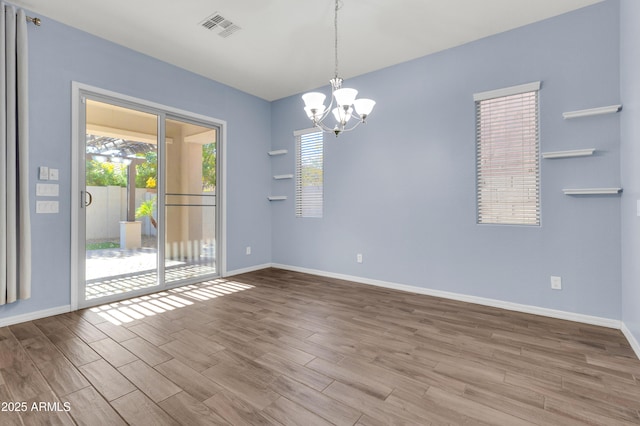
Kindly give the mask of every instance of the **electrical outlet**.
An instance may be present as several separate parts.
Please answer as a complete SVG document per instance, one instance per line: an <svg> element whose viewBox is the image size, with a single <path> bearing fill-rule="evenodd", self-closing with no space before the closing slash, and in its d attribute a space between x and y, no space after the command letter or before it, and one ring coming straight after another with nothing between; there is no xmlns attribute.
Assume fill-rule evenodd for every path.
<svg viewBox="0 0 640 426"><path fill-rule="evenodd" d="M246 255L251 255L252 249L251 251L251 246L247 246L245 250Z"/></svg>
<svg viewBox="0 0 640 426"><path fill-rule="evenodd" d="M551 276L550 278L551 284L551 288L555 290L561 290L562 288L562 286L561 277L557 276Z"/></svg>
<svg viewBox="0 0 640 426"><path fill-rule="evenodd" d="M359 253L356 255L356 259L357 263L363 263L363 255Z"/></svg>

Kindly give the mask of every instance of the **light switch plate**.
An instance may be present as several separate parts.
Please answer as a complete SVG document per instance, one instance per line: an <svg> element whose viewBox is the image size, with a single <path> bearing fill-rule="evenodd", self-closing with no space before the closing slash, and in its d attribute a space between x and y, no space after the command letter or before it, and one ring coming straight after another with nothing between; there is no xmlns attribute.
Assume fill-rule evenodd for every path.
<svg viewBox="0 0 640 426"><path fill-rule="evenodd" d="M51 168L49 170L49 180L56 181L60 180L59 179L59 169Z"/></svg>
<svg viewBox="0 0 640 426"><path fill-rule="evenodd" d="M55 214L59 212L59 201L36 201L36 213L41 214Z"/></svg>
<svg viewBox="0 0 640 426"><path fill-rule="evenodd" d="M49 168L45 166L40 166L39 169L39 174L38 176L39 180L49 180Z"/></svg>
<svg viewBox="0 0 640 426"><path fill-rule="evenodd" d="M49 184L39 183L37 184L36 185L36 196L44 196L55 197L59 196L59 185L57 184Z"/></svg>

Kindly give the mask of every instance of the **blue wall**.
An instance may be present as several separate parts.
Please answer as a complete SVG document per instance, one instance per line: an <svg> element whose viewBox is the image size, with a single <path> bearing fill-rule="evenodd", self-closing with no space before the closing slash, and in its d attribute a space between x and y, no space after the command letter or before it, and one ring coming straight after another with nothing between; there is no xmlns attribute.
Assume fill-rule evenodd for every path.
<svg viewBox="0 0 640 426"><path fill-rule="evenodd" d="M640 17L640 3L636 0L621 0L621 95L624 106L621 122L622 143L621 147L622 169L622 180L625 190L622 201L622 319L628 329L633 335L636 341L640 343L640 218L637 214L637 200L640 200L640 130L640 58L638 54L640 47L640 28L638 24Z"/></svg>
<svg viewBox="0 0 640 426"><path fill-rule="evenodd" d="M294 218L294 182L286 181L272 182L272 192L290 196L288 200L273 206L273 259L275 263L464 294L619 320L621 315L620 197L569 197L561 192L566 187L616 187L620 185L620 137L619 114L564 122L562 112L619 103L619 3L611 1L345 81L378 103L366 126L337 138L326 136L324 219ZM596 156L561 160L541 160L542 192L542 227L476 225L475 184L474 93L541 80L541 151L552 151L596 147ZM272 103L272 147L294 149L293 130L309 127L298 95ZM274 161L273 174L285 173L294 170L293 154ZM550 290L550 275L560 275L563 280L563 291ZM364 263L356 264L356 253L363 253Z"/></svg>
<svg viewBox="0 0 640 426"><path fill-rule="evenodd" d="M37 167L41 165L60 168L60 213L56 215L35 215L35 191L32 192L33 250L33 283L31 299L0 307L0 318L68 305L70 301L70 243L71 221L71 82L75 81L227 121L227 204L228 232L227 237L228 271L271 262L270 208L266 197L270 191L268 178L271 165L266 154L270 146L270 103L260 99L53 21L43 18L42 27L29 26L30 55L31 185L35 189ZM252 245L252 256L245 256L243 248Z"/></svg>
<svg viewBox="0 0 640 426"><path fill-rule="evenodd" d="M633 20L640 15L634 0L622 0L622 70L620 66L620 1L610 1L346 81L379 102L368 124L337 139L327 136L325 152L325 210L323 219L295 219L293 180L273 181L270 175L294 172L294 130L308 127L299 95L270 103L45 18L41 28L30 27L31 171L34 188L37 167L44 164L61 170L61 212L57 215L36 215L32 196L34 259L33 298L0 308L0 319L70 304L70 260L71 80L220 119L228 123L227 175L228 199L228 271L274 263L380 280L625 321L638 338L640 334L640 294L640 269L635 261L640 251L635 203L640 189L633 165L640 163L640 150L629 144L640 130L632 119L639 97L637 44L629 40L639 36ZM542 227L480 226L475 223L475 154L473 93L524 83L541 80L541 150L548 151L595 147L599 152L593 157L542 161ZM572 198L562 194L562 187L620 186L620 155L624 160L622 176L625 196ZM624 113L564 122L561 112L620 103L624 102ZM549 275L563 277L563 291L550 290ZM288 148L289 155L269 159L266 150ZM289 195L288 201L268 203L266 194ZM365 255L362 265L355 262L356 252ZM244 247L252 246L252 256L245 256Z"/></svg>

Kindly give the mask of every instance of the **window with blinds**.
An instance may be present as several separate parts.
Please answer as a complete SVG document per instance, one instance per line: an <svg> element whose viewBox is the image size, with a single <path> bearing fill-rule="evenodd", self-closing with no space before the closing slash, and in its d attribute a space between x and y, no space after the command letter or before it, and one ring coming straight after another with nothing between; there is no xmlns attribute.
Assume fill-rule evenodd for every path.
<svg viewBox="0 0 640 426"><path fill-rule="evenodd" d="M474 95L476 106L477 181L477 221L481 224L540 225L539 123L538 95L540 87L540 82L523 85Z"/></svg>
<svg viewBox="0 0 640 426"><path fill-rule="evenodd" d="M295 132L296 144L296 201L295 205L296 213L296 217L319 218L323 217L323 132L314 129Z"/></svg>

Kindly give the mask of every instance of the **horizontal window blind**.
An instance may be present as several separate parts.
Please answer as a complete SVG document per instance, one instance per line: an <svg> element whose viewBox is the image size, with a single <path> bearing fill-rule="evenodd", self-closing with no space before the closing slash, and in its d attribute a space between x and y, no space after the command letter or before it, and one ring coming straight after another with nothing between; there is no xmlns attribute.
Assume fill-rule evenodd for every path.
<svg viewBox="0 0 640 426"><path fill-rule="evenodd" d="M296 141L296 202L295 206L296 210L296 217L322 218L323 214L323 133L313 128L312 130L295 133Z"/></svg>
<svg viewBox="0 0 640 426"><path fill-rule="evenodd" d="M476 100L477 183L478 224L503 224L540 225L540 202L538 89L522 93L518 93L486 99Z"/></svg>

